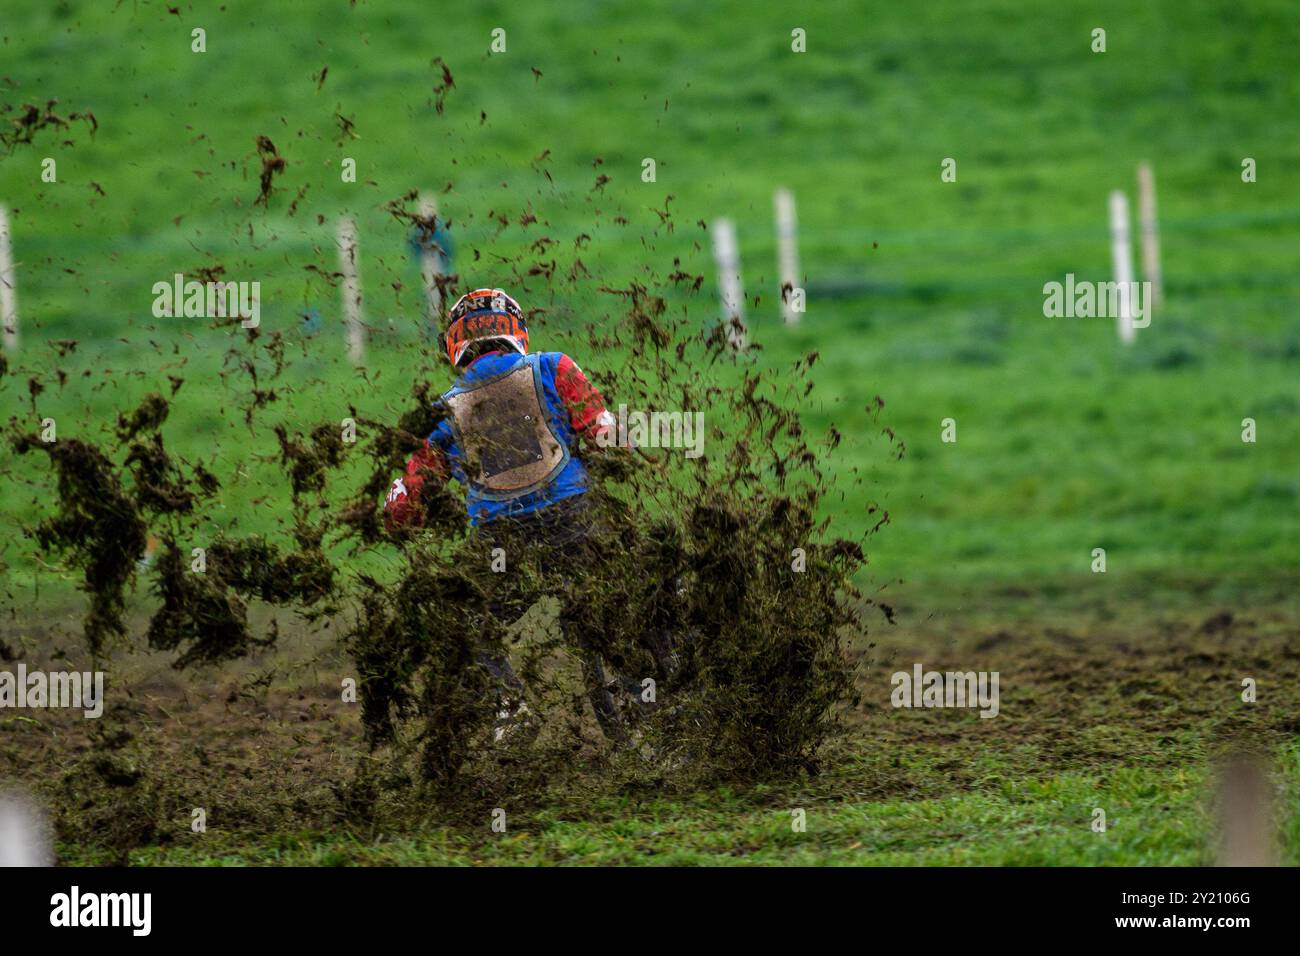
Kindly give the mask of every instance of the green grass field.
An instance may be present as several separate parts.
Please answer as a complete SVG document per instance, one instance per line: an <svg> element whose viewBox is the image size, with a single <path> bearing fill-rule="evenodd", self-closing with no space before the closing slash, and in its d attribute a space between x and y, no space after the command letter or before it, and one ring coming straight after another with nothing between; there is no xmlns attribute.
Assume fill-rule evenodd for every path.
<svg viewBox="0 0 1300 956"><path fill-rule="evenodd" d="M941 731L888 710L888 665L861 672L868 710L818 779L771 790L624 798L595 782L596 795L531 809L506 839L437 817L390 832L281 833L238 826L132 850L132 862L652 862L1185 864L1208 861L1214 821L1206 801L1215 753L1246 735L1267 746L1277 778L1283 858L1299 855L1294 591L1300 576L1300 336L1293 321L1300 288L1300 149L1289 129L1300 81L1293 64L1300 20L1288 0L1188 4L932 2L923 6L823 4L796 12L778 3L449 4L430 11L368 3L209 4L14 2L0 25L0 127L10 130L23 102L96 117L38 129L0 156L0 203L10 208L23 343L0 378L0 394L15 426L29 432L53 417L60 437L106 437L119 412L183 377L165 432L169 447L229 477L210 516L214 526L277 532L288 502L272 430L361 415L391 419L418 378L447 376L431 359L406 226L384 208L416 188L434 193L455 237L456 269L466 286L503 285L544 314L531 330L535 347L570 350L596 376L619 355L583 352L582 323L618 317L623 301L601 290L645 282L700 326L719 315L707 224L724 215L737 222L756 364L777 369L818 350L805 422L845 434L831 468L846 480L832 530L856 537L888 510L891 521L869 540L868 592L895 595L901 622L869 637L911 660L1029 671L1009 702L1065 693L1058 723L1041 726L1009 704L990 735L972 715ZM1106 194L1123 188L1135 204L1135 167L1145 159L1156 169L1167 302L1130 348L1118 343L1112 320L1044 318L1044 282L1110 278ZM76 576L43 560L15 529L39 521L50 501L45 461L0 451L0 557L9 640L37 655L76 648ZM274 382L278 397L245 425L251 386L242 355L270 382L272 358L229 327L150 315L153 283L220 265L225 279L262 282L262 333L283 335L290 363ZM345 360L333 227L341 214L357 217L370 351L360 371ZM801 325L785 328L779 315L771 192L794 190L809 304ZM1055 629L1098 645L1056 651L1094 676L1089 700L1032 663ZM261 206L256 137L269 136L287 164ZM10 721L0 771L28 766L35 728ZM1241 676L1278 689L1248 721L1233 708ZM1106 805L1123 821L1101 838L1088 828L1090 807ZM703 283L696 294L666 282L675 263ZM1120 674L1142 647L1157 657L1139 676ZM1201 625L1224 608L1237 615L1228 635ZM65 844L64 860L101 859L99 847ZM807 806L807 832L790 832L789 810ZM895 461L880 425L895 430L907 453ZM1091 574L1093 548L1107 550L1107 573ZM506 30L506 52L488 53L493 28ZM791 52L793 28L807 30L807 53ZM1015 640L962 656L1004 630ZM940 163L957 159L957 182L941 182ZM190 52L193 28L206 30L206 53ZM1107 52L1090 51L1095 27L1106 29ZM1242 442L1242 419L1256 420L1257 442ZM356 183L341 181L343 159L356 159ZM863 411L878 395L886 402L878 423ZM222 686L236 676L206 673L199 686ZM945 418L956 420L957 442L940 441ZM438 56L455 79L440 95ZM1244 158L1257 163L1257 182L1242 182ZM57 181L41 181L43 159L57 163ZM642 182L643 159L655 159L656 182ZM1184 656L1212 656L1201 674ZM155 713L157 733L182 731ZM271 690L301 689L281 675Z"/></svg>

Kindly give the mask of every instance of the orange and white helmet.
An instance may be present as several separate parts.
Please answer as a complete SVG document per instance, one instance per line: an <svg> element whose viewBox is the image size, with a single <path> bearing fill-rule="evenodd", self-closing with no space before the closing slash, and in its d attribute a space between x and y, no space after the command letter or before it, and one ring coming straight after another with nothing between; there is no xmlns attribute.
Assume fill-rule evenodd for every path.
<svg viewBox="0 0 1300 956"><path fill-rule="evenodd" d="M444 337L448 356L453 366L459 366L462 358L471 344L491 340L496 340L521 354L527 354L528 336L524 316L518 303L501 289L477 289L461 297L450 309L448 325Z"/></svg>

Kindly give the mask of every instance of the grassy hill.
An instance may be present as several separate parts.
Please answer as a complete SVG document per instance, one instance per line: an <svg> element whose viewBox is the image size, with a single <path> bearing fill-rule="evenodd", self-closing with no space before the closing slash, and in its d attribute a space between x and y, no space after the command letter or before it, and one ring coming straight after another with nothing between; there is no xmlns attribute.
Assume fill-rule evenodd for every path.
<svg viewBox="0 0 1300 956"><path fill-rule="evenodd" d="M391 419L419 377L447 377L432 355L409 225L391 211L415 189L434 195L455 239L455 267L465 286L504 285L538 315L534 345L571 351L597 379L622 356L587 348L584 323L616 323L624 302L608 292L639 281L666 296L674 313L701 327L719 318L709 225L721 215L737 222L756 365L779 368L819 351L806 422L845 435L831 467L846 479L832 530L854 536L877 522L866 506L879 501L891 522L868 540L873 587L903 585L908 612L966 614L997 598L999 617L1044 620L1077 607L1125 622L1128 606L1148 608L1131 630L1160 634L1167 606L1190 633L1211 605L1273 607L1300 578L1300 331L1300 147L1291 131L1300 85L1294 62L1300 27L1292 0L1133 3L936 0L922 4L603 2L551 4L192 3L9 0L0 29L0 199L11 218L23 342L0 377L0 402L21 429L53 417L61 437L107 437L119 412L182 378L165 431L169 446L227 478L211 515L214 526L276 531L287 497L272 430L361 415ZM1028 813L1020 834L967 855L958 836L933 830L878 847L930 862L1043 860L1033 829L1120 764L1142 763L1165 747L1156 733L1061 763L1045 742L996 750L990 777L1026 768L1046 782L990 791L984 778L870 795L881 767L853 767L832 795L884 827L921 825L939 799L964 821ZM1123 188L1136 208L1135 167L1147 160L1156 171L1167 303L1130 348L1117 342L1112 320L1044 318L1044 282L1110 278L1106 195ZM0 448L0 561L8 620L38 622L72 601L73 575L36 561L17 527L39 521L51 502L45 461L15 456ZM153 283L219 269L224 280L261 282L262 339L251 345L237 328L151 314ZM1193 806L1214 728L1207 722L1166 756L1198 766L1192 782L1169 762L1110 779L1136 801L1149 837L1168 805ZM795 192L808 310L798 327L780 322L771 193L779 186ZM360 370L345 358L334 226L343 214L357 219L369 350ZM1198 861L1209 825L1202 821L1161 847L1137 837L1102 854L1082 832L1062 835L1055 861ZM254 368L265 386L276 364L264 345L277 332L287 347L276 398L246 424ZM757 836L770 821L748 803L702 851ZM592 832L552 831L542 855L565 859L573 842L608 840L598 820ZM262 202L260 136L284 162ZM1134 702L1121 694L1096 719L1105 727L1131 719ZM941 641L934 622L900 640L909 653ZM940 760L942 737L921 735L914 765ZM1295 633L1291 618L1268 633L1275 650ZM880 426L891 426L907 450L896 460ZM1090 574L1093 548L1107 549L1107 574ZM667 279L675 271L702 278L698 292ZM1242 419L1256 420L1258 441L1242 442ZM793 29L806 31L807 53L791 51ZM939 177L946 157L957 160L956 183ZM956 420L957 442L940 440L946 418ZM1094 28L1106 30L1106 52L1092 52ZM505 30L505 52L490 52L494 29ZM1255 160L1258 181L1242 182L1245 158ZM863 411L878 396L886 403L878 421ZM24 127L22 104L41 108Z"/></svg>
<svg viewBox="0 0 1300 956"><path fill-rule="evenodd" d="M535 339L563 347L579 316L614 314L620 304L597 289L668 274L675 257L705 284L681 303L703 324L717 315L705 222L724 214L737 220L759 362L783 363L810 348L824 354L808 415L847 433L843 466L870 468L894 523L873 545L881 575L1070 576L1086 568L1092 547L1108 547L1115 573L1294 570L1299 546L1282 521L1300 496L1300 402L1293 387L1300 345L1288 316L1298 288L1296 146L1281 122L1300 83L1286 65L1300 27L1287 4L1060 4L1036 13L1011 3L929 3L923 14L822 5L795 15L781 5L745 4L707 13L693 5L588 4L581 15L486 4L442 7L439 16L366 4L262 4L181 5L12 4L5 23L6 104L59 102L55 112L93 111L99 124L40 129L0 160L0 198L12 209L25 347L0 385L23 421L53 415L67 433L92 428L172 373L188 378L172 420L174 446L236 459L221 413L244 397L214 381L233 335L196 320L152 318L152 283L220 263L226 278L262 282L263 331L282 331L306 358L289 372L307 383L237 441L247 451L266 443L274 417L304 424L352 402L378 415L420 368L421 296L403 225L382 208L414 188L437 192L465 283L511 285L528 305L548 308ZM1111 188L1134 190L1134 166L1146 158L1157 172L1168 305L1132 349L1119 348L1109 321L1042 317L1043 282L1110 276L1104 203ZM305 266L335 272L334 221L344 211L359 217L366 318L376 329L365 382L342 361L339 293ZM795 191L810 302L803 326L789 331L778 322L771 194L781 184ZM910 453L902 463L885 462L859 412L878 393ZM259 206L257 135L269 136L287 163L266 206ZM592 276L572 284L518 275L530 262L580 258ZM58 366L71 378L27 407L25 370ZM6 517L30 517L30 496L9 488ZM455 80L437 112L438 56ZM542 235L557 241L549 252L509 262ZM78 351L56 362L49 339L79 339ZM232 515L246 514L255 487L228 496ZM323 321L316 338L304 336L302 315L315 307ZM1258 444L1241 443L1241 418L1258 420ZM940 443L940 420L957 420L958 443ZM1241 182L1241 159L1257 160L1258 183ZM957 183L939 181L943 158L957 159ZM1093 27L1107 29L1107 52L1090 52ZM506 53L489 54L492 29L505 29ZM807 53L791 53L792 28L807 31ZM207 53L190 52L193 28L206 29ZM341 181L342 158L356 159L358 182ZM57 162L57 183L40 181L43 158ZM863 527L858 501L847 503L846 525ZM655 159L657 182L641 182L643 158Z"/></svg>
<svg viewBox="0 0 1300 956"><path fill-rule="evenodd" d="M1069 575L1085 567L1094 546L1114 551L1116 571L1217 572L1295 566L1296 541L1276 519L1295 508L1300 342L1286 320L1296 289L1296 147L1277 118L1295 98L1297 80L1285 65L1300 27L1285 4L1058 5L1026 14L1016 3L930 3L921 18L883 9L854 15L832 4L796 15L761 3L708 14L689 5L595 4L581 16L477 4L436 16L358 5L15 4L6 20L7 101L94 112L99 130L42 128L0 163L0 196L13 209L25 351L13 364L56 365L48 339L77 339L83 344L60 363L73 380L46 391L26 417L47 416L87 429L183 365L190 383L180 394L173 442L188 451L213 446L223 406L240 400L215 386L231 332L149 314L152 283L219 263L228 278L261 281L265 330L302 337L303 314L316 308L324 331L301 343L336 412L347 398L378 414L420 363L421 300L402 225L382 209L412 189L439 190L466 283L510 285L553 314L536 337L562 344L575 315L612 312L618 306L596 290L647 275L664 276L676 256L706 283L686 304L701 323L716 315L708 239L696 222L725 214L737 219L760 361L782 362L807 349L821 350L820 391L809 406L814 423L835 422L850 437L844 464L873 468L894 521L875 549L882 574ZM1132 188L1137 161L1155 165L1169 304L1134 349L1120 349L1106 320L1045 320L1041 285L1067 273L1104 280L1108 275L1105 194ZM360 219L366 318L382 333L370 352L368 386L340 360L339 293L303 268L336 269L332 224L343 211ZM777 323L770 192L780 184L797 196L810 305L802 328ZM549 285L504 264L541 235L557 240L558 260L581 254L591 281ZM877 393L910 455L902 464L882 464L857 412ZM288 163L265 207L255 206L260 168L254 138L267 135ZM320 383L275 406L289 422L323 409ZM20 410L26 382L13 372L2 383ZM440 112L438 56L455 80ZM835 282L871 283L876 292L842 297ZM958 421L958 443L939 442L940 419ZM1241 418L1259 421L1259 442L1240 442ZM807 31L808 53L791 53L790 29ZM957 183L941 183L938 164L957 159ZM1090 30L1107 29L1106 53L1091 53ZM26 498L10 491L10 517L30 514ZM492 29L505 29L506 53L489 54ZM207 53L191 52L191 29L206 30ZM1259 181L1244 184L1242 157L1258 162ZM57 163L57 183L40 182L42 158ZM657 182L641 182L642 158L656 160ZM339 176L343 157L356 159L357 183ZM161 343L149 362L138 361L148 341Z"/></svg>

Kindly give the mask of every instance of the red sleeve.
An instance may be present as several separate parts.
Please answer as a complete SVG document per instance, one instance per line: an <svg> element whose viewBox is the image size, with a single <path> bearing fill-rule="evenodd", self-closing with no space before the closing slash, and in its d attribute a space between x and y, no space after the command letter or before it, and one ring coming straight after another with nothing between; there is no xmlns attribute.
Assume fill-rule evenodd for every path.
<svg viewBox="0 0 1300 956"><path fill-rule="evenodd" d="M589 381L575 362L566 355L561 355L558 363L556 377L556 388L569 414L571 426L577 434L599 443L602 435L608 436L614 425L614 418L607 410L603 396Z"/></svg>
<svg viewBox="0 0 1300 956"><path fill-rule="evenodd" d="M421 487L430 476L445 480L449 473L444 456L441 450L426 440L425 444L407 463L404 475L394 481L386 498L384 509L385 526L391 531L401 527L422 527L423 517L419 502Z"/></svg>

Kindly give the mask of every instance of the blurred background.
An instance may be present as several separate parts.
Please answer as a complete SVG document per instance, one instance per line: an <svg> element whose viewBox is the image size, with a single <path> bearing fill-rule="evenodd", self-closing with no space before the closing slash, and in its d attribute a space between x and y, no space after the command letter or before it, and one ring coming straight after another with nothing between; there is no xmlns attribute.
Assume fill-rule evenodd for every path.
<svg viewBox="0 0 1300 956"><path fill-rule="evenodd" d="M1292 2L1019 3L934 0L918 5L609 2L565 5L316 3L14 3L6 4L0 89L8 146L0 157L0 203L9 207L21 340L0 383L7 412L27 428L53 416L63 436L106 428L142 395L185 377L172 411L170 445L247 479L222 491L220 522L264 523L253 504L278 477L270 428L347 414L389 415L435 364L411 223L386 206L416 211L415 191L435 201L461 286L504 285L533 310L535 346L574 350L595 375L603 362L572 339L582 321L615 321L623 301L599 290L646 283L694 323L720 316L710 227L719 216L735 222L755 362L782 366L815 349L817 389L804 405L810 424L846 435L833 467L867 479L845 499L835 530L856 535L879 520L864 505L878 500L891 520L868 546L879 582L943 582L943 592L1029 586L1063 598L1093 583L1091 549L1108 550L1108 584L1245 587L1296 576L1300 487L1300 336L1294 318L1300 284L1300 148L1289 131L1300 81L1293 66L1300 25ZM1155 172L1166 302L1130 347L1117 341L1113 320L1044 318L1044 282L1111 278L1106 196L1124 189L1137 227L1136 168L1145 160ZM261 283L262 333L282 335L291 358L274 401L245 427L250 378L231 357L238 331L194 319L152 317L153 284L179 273ZM772 195L792 191L807 310L798 326L782 322ZM355 218L367 345L360 370L347 361L336 233L340 217ZM44 462L16 462L6 449L5 523L29 523L46 501ZM0 545L6 576L30 604L39 570L13 535ZM907 454L896 461L879 425L893 427ZM1244 417L1258 422L1258 442L1241 442ZM886 404L877 424L862 413L878 395ZM260 180L266 159L275 167L264 203ZM956 443L941 442L943 419L956 421ZM1242 182L1243 158L1257 163L1257 182ZM792 30L804 30L806 52L793 52ZM946 158L955 160L956 182L940 179ZM44 159L55 161L57 181L42 181ZM254 349L264 376L273 359Z"/></svg>
<svg viewBox="0 0 1300 956"><path fill-rule="evenodd" d="M1283 861L1300 860L1300 769L1295 590L1300 581L1300 191L1295 0L846 3L409 3L6 0L0 31L0 206L7 208L19 340L4 345L0 398L11 427L114 445L116 417L152 391L171 397L166 445L223 478L206 520L217 529L284 535L290 512L276 435L351 416L394 421L419 381L450 382L432 336L415 217L436 207L451 296L470 287L505 286L530 311L533 348L571 351L616 407L626 288L664 296L672 321L705 330L723 317L713 245L721 218L734 223L753 367L780 370L817 351L803 414L813 436L839 430L830 534L866 538L865 591L888 611L851 642L862 699L824 773L786 786L632 798L582 763L511 817L510 840L423 801L387 837L354 820L348 780L365 751L355 709L338 704L340 676L354 672L327 625L289 624L273 651L222 668L177 675L166 653L114 660L104 724L56 711L0 719L0 773L44 794L63 862L561 862L1206 863L1216 858L1211 754L1227 741L1268 750ZM19 456L0 443L0 660L81 666L79 575L21 534L52 512L56 496L45 456ZM1045 318L1044 284L1113 278L1107 197L1127 194L1140 280L1138 166L1154 173L1165 300L1131 344L1119 341L1113 318ZM916 663L1002 673L1002 717L889 707L888 674ZM257 337L230 323L153 315L154 284L189 278L261 283ZM782 318L774 193L793 196L804 312L796 325ZM364 354L349 356L338 229L354 221ZM215 809L212 834L190 832L195 800ZM809 832L792 835L785 806L811 807ZM1098 807L1115 825L1103 836L1089 826ZM610 329L610 342L593 348L585 326ZM1259 683L1259 703L1241 698L1244 677ZM395 556L356 556L357 571Z"/></svg>

